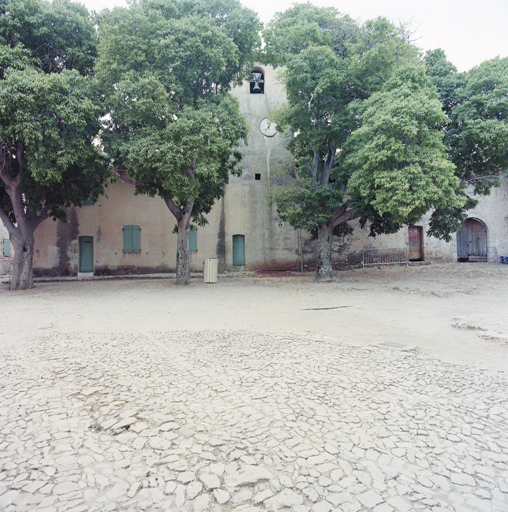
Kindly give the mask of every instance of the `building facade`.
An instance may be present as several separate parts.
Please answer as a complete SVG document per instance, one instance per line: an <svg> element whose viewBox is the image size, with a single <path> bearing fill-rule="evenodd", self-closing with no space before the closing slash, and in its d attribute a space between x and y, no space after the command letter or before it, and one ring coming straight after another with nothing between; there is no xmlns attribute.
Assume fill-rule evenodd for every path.
<svg viewBox="0 0 508 512"><path fill-rule="evenodd" d="M231 178L223 198L218 201L208 216L209 225L192 230L189 241L191 271L203 270L203 259L218 258L219 271L245 268L312 269L314 259L314 243L306 233L300 233L278 219L275 206L269 204L268 199L277 180L277 173L288 156L283 137L269 121L274 109L284 101L284 89L272 68L254 67L252 80L235 89L232 93L239 99L241 111L249 126L248 145L243 148L242 176ZM67 223L44 221L35 232L34 271L36 275L118 274L172 272L176 266L176 235L173 231L176 222L161 198L134 195L134 185L120 181L109 186L105 195L96 204L67 209ZM334 239L333 259L336 266L349 266L361 263L364 248L409 248L410 259L448 261L467 260L498 261L500 255L508 255L508 221L507 216L508 184L504 180L502 189L495 189L489 197L483 198L477 208L471 212L464 230L447 243L425 236L428 219L395 234L368 238L368 228L362 229L356 222L353 234Z"/></svg>

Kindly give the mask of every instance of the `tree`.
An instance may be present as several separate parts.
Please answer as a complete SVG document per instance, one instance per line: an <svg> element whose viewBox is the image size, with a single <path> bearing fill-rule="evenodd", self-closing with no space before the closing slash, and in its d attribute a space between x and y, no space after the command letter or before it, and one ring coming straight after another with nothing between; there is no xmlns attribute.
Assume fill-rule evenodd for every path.
<svg viewBox="0 0 508 512"><path fill-rule="evenodd" d="M436 91L429 86L423 66L407 66L397 70L379 92L375 93L361 105L362 125L352 133L346 144L346 156L344 166L351 169L348 182L348 189L351 196L362 203L356 210L362 211L363 221L373 220L371 231L383 232L392 231L378 222L389 217L391 225L397 228L405 223L414 224L426 213L437 206L444 208L461 208L465 200L460 194L459 180L455 175L455 166L448 158L440 126L446 119Z"/></svg>
<svg viewBox="0 0 508 512"><path fill-rule="evenodd" d="M241 154L238 150L239 143L246 139L247 128L236 100L228 93L232 86L240 83L246 77L260 42L258 32L261 26L253 12L244 8L235 0L209 0L181 2L170 0L143 0L128 7L104 12L100 18L100 55L99 70L111 117L102 137L109 156L117 167L126 169L136 184L136 193L161 196L176 220L178 232L176 270L178 284L188 284L190 280L188 244L191 220L202 226L215 201L222 196L230 175L240 173Z"/></svg>
<svg viewBox="0 0 508 512"><path fill-rule="evenodd" d="M64 0L56 0L51 4L41 0L12 0L1 3L0 34L0 218L6 226L15 249L10 289L26 289L33 286L34 231L47 218L65 220L65 212L62 208L80 204L92 196L95 200L102 193L104 180L108 172L106 163L94 142L100 130L99 121L100 111L91 76L95 55L96 38L92 20L84 7Z"/></svg>
<svg viewBox="0 0 508 512"><path fill-rule="evenodd" d="M430 208L445 205L459 208L463 201L453 174L453 164L448 161L439 128L446 120L434 89L426 77L416 48L410 43L408 34L381 17L362 26L332 9L317 8L309 4L300 4L275 17L263 34L266 42L265 59L276 66L285 65L281 75L286 87L287 103L273 117L278 126L289 133L288 147L293 157L286 183L273 194L280 218L291 223L294 227L311 231L317 238L317 280L328 280L334 277L331 260L333 230L347 232L348 222L356 218L371 222L371 234L396 231L403 224L413 222ZM390 132L383 131L383 123L389 121Z"/></svg>
<svg viewBox="0 0 508 512"><path fill-rule="evenodd" d="M463 186L468 188L469 194L480 195L488 195L493 187L500 186L500 173L508 168L508 58L489 60L465 73L457 73L455 66L448 62L443 51L439 49L427 52L424 59L427 67L427 73L437 88L448 122L441 127L451 160L456 165L456 174ZM449 233L457 231L467 216L466 211L477 204L478 200L464 193L466 201L462 208L439 208L432 214L430 232L436 236L447 239Z"/></svg>

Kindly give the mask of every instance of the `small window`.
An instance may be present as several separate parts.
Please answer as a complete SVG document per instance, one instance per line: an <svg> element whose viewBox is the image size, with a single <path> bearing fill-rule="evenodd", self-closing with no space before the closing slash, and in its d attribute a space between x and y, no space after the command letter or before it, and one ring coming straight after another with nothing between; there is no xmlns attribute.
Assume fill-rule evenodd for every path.
<svg viewBox="0 0 508 512"><path fill-rule="evenodd" d="M264 94L264 74L260 71L256 71L256 70L252 72L253 78L250 83L250 93L253 94Z"/></svg>
<svg viewBox="0 0 508 512"><path fill-rule="evenodd" d="M192 226L190 230L189 237L189 252L197 252L197 230L196 226Z"/></svg>
<svg viewBox="0 0 508 512"><path fill-rule="evenodd" d="M10 240L8 239L4 239L3 242L3 256L8 257L10 257Z"/></svg>
<svg viewBox="0 0 508 512"><path fill-rule="evenodd" d="M128 253L136 253L141 252L140 243L140 226L132 225L128 225L123 227L123 252Z"/></svg>
<svg viewBox="0 0 508 512"><path fill-rule="evenodd" d="M261 175L260 173L256 173L255 176L255 180L257 181L261 180Z"/></svg>

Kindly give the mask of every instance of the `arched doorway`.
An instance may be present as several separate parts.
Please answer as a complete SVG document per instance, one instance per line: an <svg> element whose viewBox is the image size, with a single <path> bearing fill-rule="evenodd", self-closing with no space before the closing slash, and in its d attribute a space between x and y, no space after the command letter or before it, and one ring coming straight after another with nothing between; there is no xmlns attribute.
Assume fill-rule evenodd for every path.
<svg viewBox="0 0 508 512"><path fill-rule="evenodd" d="M461 228L457 233L457 260L461 262L468 261L478 261L487 262L487 228L484 223L477 219L469 218L464 221L464 222Z"/></svg>

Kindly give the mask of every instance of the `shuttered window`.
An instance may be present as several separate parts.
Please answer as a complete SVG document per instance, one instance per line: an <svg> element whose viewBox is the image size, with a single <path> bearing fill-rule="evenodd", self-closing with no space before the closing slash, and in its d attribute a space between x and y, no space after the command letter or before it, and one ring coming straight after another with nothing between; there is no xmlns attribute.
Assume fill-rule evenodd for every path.
<svg viewBox="0 0 508 512"><path fill-rule="evenodd" d="M140 243L140 226L134 225L127 225L123 227L123 252L130 253L141 252Z"/></svg>
<svg viewBox="0 0 508 512"><path fill-rule="evenodd" d="M4 239L3 242L3 256L9 257L10 255L10 240L8 239Z"/></svg>
<svg viewBox="0 0 508 512"><path fill-rule="evenodd" d="M197 252L197 228L193 225L190 230L189 237L189 252Z"/></svg>

